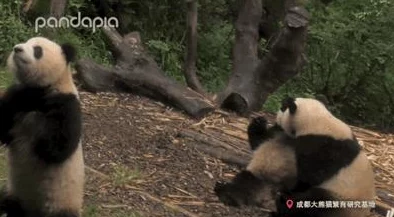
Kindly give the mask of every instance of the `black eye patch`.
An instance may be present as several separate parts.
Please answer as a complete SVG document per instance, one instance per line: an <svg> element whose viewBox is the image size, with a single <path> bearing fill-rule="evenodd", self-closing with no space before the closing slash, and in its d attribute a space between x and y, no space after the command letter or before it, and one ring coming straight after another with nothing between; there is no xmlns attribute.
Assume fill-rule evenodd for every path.
<svg viewBox="0 0 394 217"><path fill-rule="evenodd" d="M43 51L41 46L35 46L33 47L34 51L34 56L36 59L40 59L43 55Z"/></svg>

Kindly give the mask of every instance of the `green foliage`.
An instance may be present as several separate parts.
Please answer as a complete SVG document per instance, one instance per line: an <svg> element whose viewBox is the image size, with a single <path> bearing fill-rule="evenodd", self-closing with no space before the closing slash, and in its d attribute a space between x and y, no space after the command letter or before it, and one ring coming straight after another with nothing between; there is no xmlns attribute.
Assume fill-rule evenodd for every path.
<svg viewBox="0 0 394 217"><path fill-rule="evenodd" d="M5 147L1 147L0 150L0 186L2 186L6 184L7 171L8 171L7 167L6 156L7 151L6 153Z"/></svg>
<svg viewBox="0 0 394 217"><path fill-rule="evenodd" d="M200 33L198 40L199 44L198 49L198 60L197 64L198 72L197 71L199 77L203 82L204 87L213 92L221 90L225 84L231 71L230 58L233 37L232 24L224 23L210 31ZM150 51L164 70L165 70L166 74L176 79L176 80L184 82L184 77L182 72L184 60L185 47L181 42L154 40L148 40L147 45Z"/></svg>
<svg viewBox="0 0 394 217"><path fill-rule="evenodd" d="M78 54L78 58L90 58L102 64L109 65L113 61L109 49L107 45L103 39L103 33L100 31L96 32L88 31L80 32L74 31L70 31L70 29L57 29L57 31L53 33L52 37L59 43L70 43L77 48Z"/></svg>
<svg viewBox="0 0 394 217"><path fill-rule="evenodd" d="M299 77L296 78L288 82L281 87L273 94L269 96L263 106L264 110L269 112L276 113L279 109L281 107L281 103L284 98L289 96L294 97L296 97L315 98L314 92L311 90L302 86L300 82L298 81Z"/></svg>
<svg viewBox="0 0 394 217"><path fill-rule="evenodd" d="M392 2L384 0L349 0L347 1L336 1L323 11L313 11L315 19L311 27L309 47L309 55L310 61L303 75L304 80L317 93L324 94L331 102L336 104L336 108L340 115L352 122L363 122L367 124L379 125L385 127L394 126L394 118L389 118L394 111L393 96L389 89L394 90L394 70L392 62L394 58L394 47L392 43L394 39L394 32L390 30L394 24L394 6Z"/></svg>
<svg viewBox="0 0 394 217"><path fill-rule="evenodd" d="M149 50L156 59L158 63L163 69L167 75L172 77L179 81L184 82L184 77L182 73L183 54L182 53L184 49L183 45L177 42L156 40L152 39L147 42L146 44Z"/></svg>
<svg viewBox="0 0 394 217"><path fill-rule="evenodd" d="M328 98L332 109L337 115L352 123L363 124L386 128L394 126L394 100L393 96L394 90L394 69L393 65L394 53L394 32L390 30L394 24L394 3L386 0L338 0L326 7L322 7L317 1L313 1L309 8L313 18L310 28L308 43L308 63L300 75L284 86L291 87L289 92L293 95L299 96L298 92L314 94L321 94ZM266 107L272 104L274 97L267 101ZM275 95L280 95L284 89L280 89Z"/></svg>
<svg viewBox="0 0 394 217"><path fill-rule="evenodd" d="M4 89L12 83L13 78L11 74L11 73L6 72L6 70L4 69L0 69L0 90Z"/></svg>
<svg viewBox="0 0 394 217"><path fill-rule="evenodd" d="M216 28L209 31L205 32L201 34L198 40L199 41L198 54L199 57L197 65L198 69L198 74L204 85L208 90L212 92L216 92L222 90L226 84L226 83L231 72L231 56L232 46L234 37L233 26L230 24L225 22L215 27Z"/></svg>
<svg viewBox="0 0 394 217"><path fill-rule="evenodd" d="M20 1L11 1L1 0L0 3L0 36L0 60L3 66L4 65L9 54L13 46L16 44L26 40L34 35L34 29L30 28L24 24L21 20L20 14L15 12L19 10L20 6Z"/></svg>

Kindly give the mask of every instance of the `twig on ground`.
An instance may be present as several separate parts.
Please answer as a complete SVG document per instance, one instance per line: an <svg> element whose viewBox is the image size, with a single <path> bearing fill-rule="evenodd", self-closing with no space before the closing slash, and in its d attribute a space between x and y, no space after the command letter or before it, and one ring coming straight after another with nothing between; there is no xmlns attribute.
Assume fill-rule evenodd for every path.
<svg viewBox="0 0 394 217"><path fill-rule="evenodd" d="M173 210L177 211L189 217L201 217L197 215L193 213L192 213L185 209L177 205L172 203L166 202L146 192L139 190L134 190L134 192L140 194L140 195L145 197L151 200L164 205L165 206L172 209Z"/></svg>

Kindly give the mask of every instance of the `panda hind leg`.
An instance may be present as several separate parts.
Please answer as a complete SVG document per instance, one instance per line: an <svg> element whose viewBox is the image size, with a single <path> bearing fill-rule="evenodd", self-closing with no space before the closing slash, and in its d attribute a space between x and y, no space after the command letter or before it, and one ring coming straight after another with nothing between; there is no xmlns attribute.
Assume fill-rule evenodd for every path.
<svg viewBox="0 0 394 217"><path fill-rule="evenodd" d="M263 182L248 171L242 171L236 175L236 176L231 182L227 183L217 182L214 189L215 193L218 197L221 202L227 205L232 206L236 206L236 207L244 205L255 205L257 195L259 191L262 187Z"/></svg>

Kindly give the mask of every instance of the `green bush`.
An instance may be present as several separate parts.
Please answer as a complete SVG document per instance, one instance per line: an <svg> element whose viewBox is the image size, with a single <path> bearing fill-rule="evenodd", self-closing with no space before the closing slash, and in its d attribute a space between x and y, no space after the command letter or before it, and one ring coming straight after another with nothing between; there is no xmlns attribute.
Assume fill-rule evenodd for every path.
<svg viewBox="0 0 394 217"><path fill-rule="evenodd" d="M26 40L33 36L34 36L34 29L30 28L23 23L22 20L18 12L21 5L17 3L22 1L12 1L0 0L0 10L1 11L0 16L0 60L3 66L6 62L6 60L13 46L16 44Z"/></svg>
<svg viewBox="0 0 394 217"><path fill-rule="evenodd" d="M352 123L384 128L394 127L394 97L394 67L393 63L394 55L394 31L389 30L394 26L394 7L393 2L386 0L338 0L326 7L319 6L315 0L309 9L312 14L312 22L310 28L308 42L308 62L304 69L297 78L290 81L285 86L291 88L285 92L300 96L299 92L315 95L322 94L328 99L335 114ZM268 100L265 107L270 107L278 96L284 92L282 88Z"/></svg>

